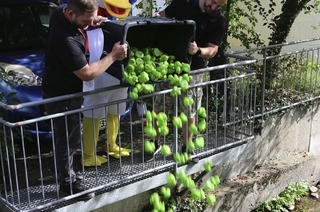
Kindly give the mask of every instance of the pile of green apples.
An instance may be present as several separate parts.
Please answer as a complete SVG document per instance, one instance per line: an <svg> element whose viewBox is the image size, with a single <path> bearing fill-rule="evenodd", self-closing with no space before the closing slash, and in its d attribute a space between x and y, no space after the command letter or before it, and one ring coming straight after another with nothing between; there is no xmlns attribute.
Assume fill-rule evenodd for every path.
<svg viewBox="0 0 320 212"><path fill-rule="evenodd" d="M175 56L166 54L162 52L159 48L146 47L141 50L135 47L131 48L129 61L124 71L124 78L127 83L133 87L128 96L133 99L137 99L140 93L148 94L154 92L154 87L153 83L160 81L168 80L173 87L172 95L177 95L181 93L180 88L183 90L187 90L189 86L189 81L193 78L188 74L190 71L190 65L186 63L176 60Z"/></svg>

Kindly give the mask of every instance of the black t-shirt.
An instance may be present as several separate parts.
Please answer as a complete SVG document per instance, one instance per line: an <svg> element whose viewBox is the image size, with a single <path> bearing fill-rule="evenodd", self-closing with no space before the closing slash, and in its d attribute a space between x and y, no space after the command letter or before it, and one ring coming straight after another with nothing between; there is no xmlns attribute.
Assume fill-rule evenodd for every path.
<svg viewBox="0 0 320 212"><path fill-rule="evenodd" d="M80 92L81 92L83 83L81 79L76 76L73 72L82 68L87 64L88 51L86 49L86 42L81 32L68 21L64 16L63 12L65 5L61 5L54 12L50 20L48 40L45 63L45 73L42 84L42 88L45 93L50 96L57 96Z"/></svg>
<svg viewBox="0 0 320 212"><path fill-rule="evenodd" d="M209 14L202 12L199 6L199 0L173 0L169 6L165 10L166 16L172 18L179 20L194 20L196 24L196 30L195 41L199 47L207 47L209 43L220 45L226 33L227 27L227 20L223 14L220 10L215 11ZM197 56L193 56L192 61L192 69L203 68L205 64L204 60Z"/></svg>

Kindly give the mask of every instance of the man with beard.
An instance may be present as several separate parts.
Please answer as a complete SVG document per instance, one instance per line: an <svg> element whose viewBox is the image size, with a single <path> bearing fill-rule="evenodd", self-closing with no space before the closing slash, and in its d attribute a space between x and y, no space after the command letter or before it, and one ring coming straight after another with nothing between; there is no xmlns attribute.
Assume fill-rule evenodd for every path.
<svg viewBox="0 0 320 212"><path fill-rule="evenodd" d="M111 52L102 59L90 64L88 63L89 55L89 47L86 32L89 26L98 26L105 18L97 16L98 6L96 0L68 0L68 4L59 6L52 15L50 21L45 64L45 74L42 84L42 88L43 98L47 98L82 92L83 85L83 81L89 81L101 75L112 64L118 60L123 60L127 55L127 44L120 45L120 42L115 43ZM59 177L60 191L69 195L85 191L86 189L81 179L77 178L73 168L73 154L80 145L81 137L81 121L79 113L75 113L53 119L53 134L55 151L54 152L56 161L57 171ZM45 105L45 108L48 114L53 114L70 111L81 108L82 102L82 97L75 97L75 98L52 102ZM91 193L82 196L83 199L91 198L95 195Z"/></svg>

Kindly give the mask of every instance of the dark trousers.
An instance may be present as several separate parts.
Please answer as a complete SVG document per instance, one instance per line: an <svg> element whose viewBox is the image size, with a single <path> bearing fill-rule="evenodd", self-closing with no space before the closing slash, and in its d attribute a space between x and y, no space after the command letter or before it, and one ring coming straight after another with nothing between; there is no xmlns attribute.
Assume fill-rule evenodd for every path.
<svg viewBox="0 0 320 212"><path fill-rule="evenodd" d="M62 184L76 181L76 175L73 169L73 156L76 150L80 147L81 133L81 119L79 113L75 113L73 114L53 119L53 139L55 150L54 152L56 161L57 168L60 184ZM54 114L68 111L81 108L82 98L78 98L70 99L57 102L50 103L45 105L46 112L49 114ZM48 98L50 97L43 92L43 98Z"/></svg>

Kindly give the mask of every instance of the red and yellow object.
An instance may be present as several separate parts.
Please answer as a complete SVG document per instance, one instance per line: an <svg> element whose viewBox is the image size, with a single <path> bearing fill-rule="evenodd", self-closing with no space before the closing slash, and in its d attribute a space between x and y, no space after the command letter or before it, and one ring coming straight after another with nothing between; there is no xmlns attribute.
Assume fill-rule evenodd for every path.
<svg viewBox="0 0 320 212"><path fill-rule="evenodd" d="M131 10L132 6L129 2L128 0L97 0L99 7L99 9L98 14L103 16L107 17L111 16L117 18L126 18Z"/></svg>

